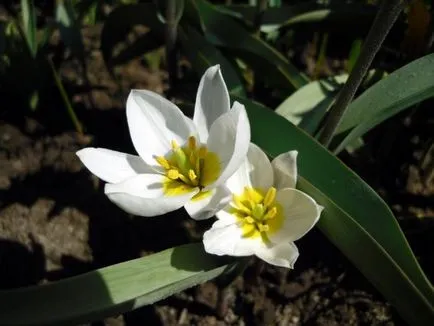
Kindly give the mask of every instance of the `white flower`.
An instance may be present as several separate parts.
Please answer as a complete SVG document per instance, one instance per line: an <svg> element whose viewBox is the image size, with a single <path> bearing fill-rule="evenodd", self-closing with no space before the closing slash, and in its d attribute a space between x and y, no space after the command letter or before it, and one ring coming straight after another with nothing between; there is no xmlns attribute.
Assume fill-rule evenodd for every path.
<svg viewBox="0 0 434 326"><path fill-rule="evenodd" d="M128 98L126 112L129 129L133 144L139 156L132 155L101 148L87 148L80 150L77 154L86 167L95 175L106 182L105 191L110 200L129 213L141 216L153 216L160 215L184 206L192 218L199 219L210 218L230 200L230 194L224 183L238 168L247 155L250 139L250 126L244 106L236 101L231 110L229 95L219 67L217 64L206 71L200 82L197 94L193 120L183 115L178 107L158 94L143 90L132 90Z"/></svg>
<svg viewBox="0 0 434 326"><path fill-rule="evenodd" d="M270 163L265 153L256 145L250 144L247 158L237 171L226 183L233 194L233 199L227 207L216 214L218 219L209 230L205 232L203 240L206 252L218 255L243 256L254 255L273 265L292 268L299 254L298 250L293 241L297 240L307 233L319 219L323 207L317 204L311 197L295 188L297 177L297 167L296 163L297 151L292 151L279 155Z"/></svg>

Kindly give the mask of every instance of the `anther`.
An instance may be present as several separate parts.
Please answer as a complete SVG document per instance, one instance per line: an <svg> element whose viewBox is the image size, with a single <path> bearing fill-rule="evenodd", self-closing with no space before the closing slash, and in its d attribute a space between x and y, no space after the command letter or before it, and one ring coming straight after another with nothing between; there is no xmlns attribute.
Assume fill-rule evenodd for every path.
<svg viewBox="0 0 434 326"><path fill-rule="evenodd" d="M189 177L190 180L193 181L197 179L197 176L193 169L190 169L188 173Z"/></svg>
<svg viewBox="0 0 434 326"><path fill-rule="evenodd" d="M191 181L182 174L179 174L179 179L186 184L191 184Z"/></svg>
<svg viewBox="0 0 434 326"><path fill-rule="evenodd" d="M171 141L171 146L173 150L175 150L179 148L179 147L178 143L174 140Z"/></svg>
<svg viewBox="0 0 434 326"><path fill-rule="evenodd" d="M165 158L162 156L158 156L154 159L156 159L157 163L165 169L167 170L170 169L170 165L166 158Z"/></svg>
<svg viewBox="0 0 434 326"><path fill-rule="evenodd" d="M274 201L276 197L276 188L272 187L270 188L269 188L264 198L263 202L266 207L269 207Z"/></svg>
<svg viewBox="0 0 434 326"><path fill-rule="evenodd" d="M194 136L190 136L188 139L188 146L190 150L194 151L196 148L196 138Z"/></svg>
<svg viewBox="0 0 434 326"><path fill-rule="evenodd" d="M251 202L252 208L256 202L256 199L257 195L254 189L249 187L245 187L245 191L247 194L249 198L249 201Z"/></svg>
<svg viewBox="0 0 434 326"><path fill-rule="evenodd" d="M167 173L167 175L170 179L175 180L179 178L180 176L179 171L175 169L170 169Z"/></svg>
<svg viewBox="0 0 434 326"><path fill-rule="evenodd" d="M264 219L266 220L274 218L277 214L277 210L276 206L275 206L268 210L268 212L264 215Z"/></svg>
<svg viewBox="0 0 434 326"><path fill-rule="evenodd" d="M208 152L207 148L205 146L201 146L203 147L200 147L198 152L198 156L200 159L204 159L206 156Z"/></svg>
<svg viewBox="0 0 434 326"><path fill-rule="evenodd" d="M250 216L246 216L244 219L245 222L249 224L254 224L255 222L255 220Z"/></svg>
<svg viewBox="0 0 434 326"><path fill-rule="evenodd" d="M241 198L239 196L235 195L233 195L233 201L237 207L237 209L247 214L251 214L251 210L243 204Z"/></svg>
<svg viewBox="0 0 434 326"><path fill-rule="evenodd" d="M269 230L269 226L265 224L258 224L259 231L262 232L268 232Z"/></svg>

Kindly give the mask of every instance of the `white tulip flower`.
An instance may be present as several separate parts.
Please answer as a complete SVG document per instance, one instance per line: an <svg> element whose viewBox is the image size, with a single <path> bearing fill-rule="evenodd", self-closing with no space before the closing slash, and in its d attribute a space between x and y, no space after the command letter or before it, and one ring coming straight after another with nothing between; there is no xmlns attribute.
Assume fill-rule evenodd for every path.
<svg viewBox="0 0 434 326"><path fill-rule="evenodd" d="M144 90L132 90L128 98L126 108L127 120L132 141L139 156L132 155L101 148L87 148L80 150L77 154L86 167L95 175L106 182L105 191L110 200L129 213L141 216L154 216L164 214L184 206L191 217L197 219L210 218L229 201L231 194L225 186L225 181L235 172L246 157L250 141L250 126L244 106L236 101L230 109L229 95L218 64L208 69L201 79L197 93L193 120L186 117L177 106L156 93Z"/></svg>
<svg viewBox="0 0 434 326"><path fill-rule="evenodd" d="M208 253L219 255L240 256L247 256L254 255L271 264L292 269L299 254L298 250L293 242L305 235L318 221L323 207L317 204L313 198L295 188L297 179L297 151L291 151L277 156L271 163L264 152L257 145L251 144L246 159L234 175L225 183L233 194L232 200L227 207L220 211L216 215L218 219L209 230L205 232L203 240L205 249Z"/></svg>

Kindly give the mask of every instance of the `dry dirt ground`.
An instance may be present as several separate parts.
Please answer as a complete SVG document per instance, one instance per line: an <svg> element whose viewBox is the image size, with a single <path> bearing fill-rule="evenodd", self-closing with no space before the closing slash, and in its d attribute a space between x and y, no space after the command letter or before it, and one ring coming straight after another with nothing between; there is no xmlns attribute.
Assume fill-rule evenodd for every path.
<svg viewBox="0 0 434 326"><path fill-rule="evenodd" d="M140 59L118 68L119 83L114 81L104 65L98 43L99 29L84 31L88 54L88 75L92 88L86 90L78 62L72 59L63 61L61 71L78 113L85 126L87 137L79 137L74 131L54 90L52 99L42 104L43 108L36 112L17 111L11 99L3 103L0 117L0 288L11 288L53 281L148 254L176 245L199 240L206 225L196 225L182 210L160 218L142 218L129 216L107 200L102 191L103 185L84 168L75 155L76 150L89 145L114 149L134 153L126 125L124 102L130 88L147 88L161 93L166 89L167 77L163 71L150 71ZM242 276L238 278L225 294L223 304L217 307L218 288L214 282L208 282L150 306L94 323L94 325L373 325L400 325L405 324L382 297L319 231L315 230L298 242L301 254L294 270L266 266L254 259ZM433 277L433 258L427 248L433 248L433 207L429 200L432 195L432 156L423 156L416 151L427 136L422 133L417 141L409 140L421 127L408 124L401 118L394 123L406 133L392 141L387 158L382 159L383 150L369 148L355 157L347 159L386 199L393 207L427 273ZM424 118L417 120L425 126L431 121ZM380 128L383 132L393 127L389 124ZM223 307L224 317L216 312ZM390 157L402 159L393 161Z"/></svg>

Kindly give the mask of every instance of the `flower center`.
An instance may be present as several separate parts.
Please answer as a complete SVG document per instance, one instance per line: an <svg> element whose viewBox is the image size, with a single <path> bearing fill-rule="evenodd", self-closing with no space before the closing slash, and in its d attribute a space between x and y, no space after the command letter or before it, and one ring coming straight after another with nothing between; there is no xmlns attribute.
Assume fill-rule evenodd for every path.
<svg viewBox="0 0 434 326"><path fill-rule="evenodd" d="M236 216L239 225L242 229L244 238L256 238L261 237L264 242L269 242L268 235L273 233L280 229L283 223L282 207L276 200L276 188L272 187L265 192L260 189L245 187L242 194L233 196L232 208L231 213Z"/></svg>
<svg viewBox="0 0 434 326"><path fill-rule="evenodd" d="M198 145L195 136L190 136L186 145L180 147L175 140L172 141L172 150L165 156L158 156L155 158L158 164L164 169L166 177L164 183L164 188L166 195L178 195L190 192L197 187L202 191L194 197L198 198L206 194L202 189L216 180L220 174L220 162L216 154L209 151L205 145Z"/></svg>

